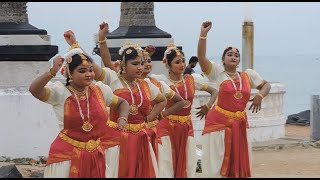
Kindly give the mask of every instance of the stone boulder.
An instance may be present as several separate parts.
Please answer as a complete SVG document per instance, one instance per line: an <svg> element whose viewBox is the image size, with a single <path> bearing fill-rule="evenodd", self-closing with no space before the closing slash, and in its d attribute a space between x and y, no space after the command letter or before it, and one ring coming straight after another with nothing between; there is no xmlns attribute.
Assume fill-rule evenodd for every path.
<svg viewBox="0 0 320 180"><path fill-rule="evenodd" d="M9 166L4 166L0 167L0 178L23 178L22 174L20 173L15 165L7 165Z"/></svg>
<svg viewBox="0 0 320 180"><path fill-rule="evenodd" d="M301 112L297 114L295 114L289 115L287 119L286 124L303 125L303 126L310 125L310 110L306 110Z"/></svg>

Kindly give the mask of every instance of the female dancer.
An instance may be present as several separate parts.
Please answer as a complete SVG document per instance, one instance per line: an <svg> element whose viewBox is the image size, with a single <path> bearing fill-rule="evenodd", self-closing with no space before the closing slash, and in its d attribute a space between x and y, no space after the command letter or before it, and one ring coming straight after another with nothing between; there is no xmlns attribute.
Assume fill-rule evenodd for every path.
<svg viewBox="0 0 320 180"><path fill-rule="evenodd" d="M161 75L151 75L159 81L164 81L168 86L186 100L186 106L181 110L177 111L170 115L163 114L165 118L160 121L157 127L162 143L159 147L159 161L158 159L159 173L160 177L177 178L195 177L196 167L197 164L196 159L196 144L195 144L193 128L191 118L191 106L193 101L195 90L200 90L205 91L211 94L211 97L208 103L200 107L200 111L196 114L201 117L205 116L213 102L216 92L213 88L204 83L202 79L196 79L191 75L182 75L186 67L184 53L173 45L170 45L165 52L164 58L164 62L169 71L169 76ZM169 108L174 105L172 101L168 100L166 108Z"/></svg>
<svg viewBox="0 0 320 180"><path fill-rule="evenodd" d="M164 108L166 103L165 98L156 86L149 82L141 79L141 77L143 70L143 58L142 52L137 45L127 44L122 47L119 51L122 57L120 65L120 70L118 74L108 67L102 69L101 74L96 80L101 81L110 86L114 93L128 101L130 108L129 112L128 123L125 129L127 132L121 133L120 142L120 152L114 154L118 154L119 164L112 164L107 162L107 165L111 167L115 165L119 167L118 177L145 177L150 178L157 177L158 169L156 159L147 132L145 122L153 121ZM106 23L100 24L99 37L100 51L103 62L106 62L105 58L110 58L105 56L105 51L107 51L105 32L101 29L108 28ZM120 116L117 110L111 107L110 110L110 120L108 120L107 125L111 127L116 127L116 119ZM152 103L154 103L152 109L150 108Z"/></svg>
<svg viewBox="0 0 320 180"><path fill-rule="evenodd" d="M261 108L262 99L269 93L271 87L269 83L262 79L258 73L251 69L248 69L243 72L237 72L236 69L240 62L240 54L238 49L233 47L227 47L224 51L222 57L223 66L211 61L206 58L206 44L207 34L213 25L210 21L202 22L201 28L201 32L198 44L198 53L199 63L202 70L209 80L216 82L219 88L218 100L216 105L209 112L206 118L203 134L202 150L203 152L201 164L202 166L202 173L207 177L219 177L220 175L226 177L251 177L250 166L250 143L248 145L246 128L249 128L245 109L250 97L252 87L259 90L252 100L252 103L249 109L253 112L258 112Z"/></svg>
<svg viewBox="0 0 320 180"><path fill-rule="evenodd" d="M157 158L158 160L158 143L162 144L161 143L161 140L157 133L157 125L161 117L170 115L181 110L185 105L185 102L179 94L174 91L166 84L162 81L159 81L154 78L150 77L149 75L152 70L152 66L150 54L148 51L150 49L152 54L154 52L152 46L148 45L146 48L143 52L144 62L144 69L143 71L142 78L152 83L157 86L162 93L166 98L166 99L171 101L173 104L170 108L166 108L165 110L161 112L159 118L157 118L153 121L149 122L147 125L148 130L148 134L151 139L151 142L155 152Z"/></svg>
<svg viewBox="0 0 320 180"><path fill-rule="evenodd" d="M93 85L92 84L95 74L93 70L92 60L84 54L81 49L77 48L68 52L64 57L58 56L54 58L53 67L47 72L35 79L31 84L29 89L32 95L42 101L52 105L57 117L59 126L61 130L59 134L51 145L49 155L44 174L44 177L59 177L68 178L66 177L78 178L82 177L87 178L104 178L106 170L105 157L105 153L101 145L101 138L106 132L107 127L105 123L108 116L105 106L110 106L118 110L120 114L118 120L128 118L129 105L125 100L113 94L112 89L99 81ZM52 83L50 81L56 74L62 66L64 59L66 62L64 68L64 74L67 78L67 82L65 86L59 81Z"/></svg>

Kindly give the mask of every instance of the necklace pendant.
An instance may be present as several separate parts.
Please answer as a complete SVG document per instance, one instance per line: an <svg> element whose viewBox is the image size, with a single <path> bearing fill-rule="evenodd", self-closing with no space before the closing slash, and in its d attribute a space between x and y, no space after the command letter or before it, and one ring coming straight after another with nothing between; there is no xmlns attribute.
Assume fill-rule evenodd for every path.
<svg viewBox="0 0 320 180"><path fill-rule="evenodd" d="M85 121L82 126L82 129L86 132L87 132L91 131L93 127L91 123L89 121Z"/></svg>
<svg viewBox="0 0 320 180"><path fill-rule="evenodd" d="M82 95L78 98L82 101L86 100L86 96L84 95Z"/></svg>
<svg viewBox="0 0 320 180"><path fill-rule="evenodd" d="M186 104L183 108L185 109L190 107L191 106L191 102L189 100L185 100Z"/></svg>
<svg viewBox="0 0 320 180"><path fill-rule="evenodd" d="M129 106L131 107L130 108L129 113L132 115L137 115L138 113L138 106L134 104L133 104Z"/></svg>
<svg viewBox="0 0 320 180"><path fill-rule="evenodd" d="M241 99L243 97L243 93L242 95L241 91L236 91L236 94L235 92L234 97L237 99Z"/></svg>

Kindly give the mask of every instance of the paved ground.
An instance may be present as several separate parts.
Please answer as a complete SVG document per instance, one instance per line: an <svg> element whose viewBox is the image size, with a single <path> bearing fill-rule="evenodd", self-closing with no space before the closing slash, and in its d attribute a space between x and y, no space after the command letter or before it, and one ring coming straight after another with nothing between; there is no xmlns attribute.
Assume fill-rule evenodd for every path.
<svg viewBox="0 0 320 180"><path fill-rule="evenodd" d="M253 162L252 177L261 178L269 177L274 178L278 177L287 178L291 177L295 178L302 177L320 177L320 143L311 143L308 141L310 132L308 126L286 125L286 137L279 139L265 142L253 143ZM23 177L30 177L35 176L44 169L43 165L17 165L18 170L22 173ZM0 162L0 166L10 164L9 163ZM197 177L201 177L202 173L197 173Z"/></svg>

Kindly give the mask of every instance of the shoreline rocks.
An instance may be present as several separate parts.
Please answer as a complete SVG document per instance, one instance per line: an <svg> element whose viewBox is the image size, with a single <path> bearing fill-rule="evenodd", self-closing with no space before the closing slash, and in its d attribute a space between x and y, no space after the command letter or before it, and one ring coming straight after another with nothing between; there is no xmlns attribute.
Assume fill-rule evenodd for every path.
<svg viewBox="0 0 320 180"><path fill-rule="evenodd" d="M309 126L310 124L310 110L306 110L299 113L290 115L289 115L287 119L286 124L290 124L304 126Z"/></svg>

